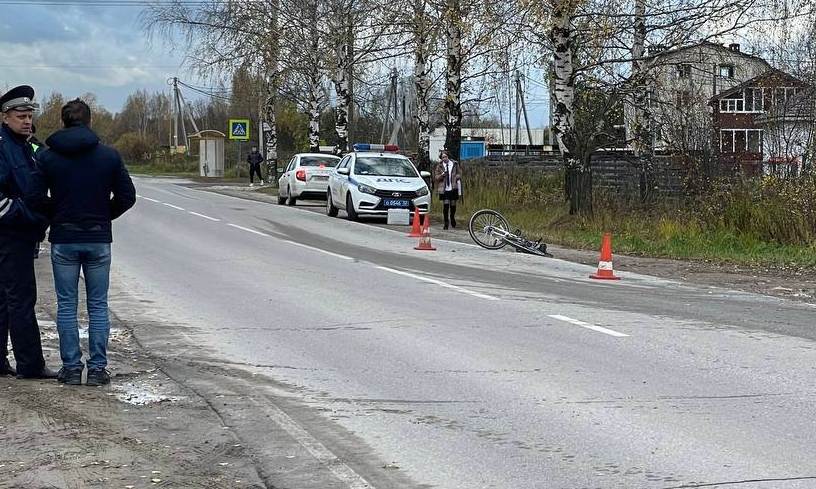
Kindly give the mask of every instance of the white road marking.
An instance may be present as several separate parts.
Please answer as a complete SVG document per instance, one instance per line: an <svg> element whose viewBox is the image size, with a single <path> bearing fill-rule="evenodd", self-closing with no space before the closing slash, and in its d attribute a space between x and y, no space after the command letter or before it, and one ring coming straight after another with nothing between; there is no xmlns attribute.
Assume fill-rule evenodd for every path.
<svg viewBox="0 0 816 489"><path fill-rule="evenodd" d="M562 315L549 315L549 317L558 320L566 322L573 324L595 331L616 337L628 337L629 335L599 326L594 325Z"/></svg>
<svg viewBox="0 0 816 489"><path fill-rule="evenodd" d="M208 220L216 222L220 222L220 219L215 218L201 214L196 212L191 211L187 211L191 214Z"/></svg>
<svg viewBox="0 0 816 489"><path fill-rule="evenodd" d="M238 229L258 235L266 237L270 237L270 235L265 233L248 228L233 224L229 223L227 223L227 225L235 228Z"/></svg>
<svg viewBox="0 0 816 489"><path fill-rule="evenodd" d="M148 201L156 203L160 203L160 201L155 199L149 198L150 197L138 196L141 198Z"/></svg>
<svg viewBox="0 0 816 489"><path fill-rule="evenodd" d="M488 300L500 300L499 298L473 291L438 280L386 267L381 266L377 266L378 269L391 273L413 278L417 280L435 284L445 288L450 289L476 297Z"/></svg>
<svg viewBox="0 0 816 489"><path fill-rule="evenodd" d="M296 246L318 252L322 253L338 258L350 261L354 260L353 258L343 255L328 251L318 248L303 244L293 241L284 239L283 242Z"/></svg>
<svg viewBox="0 0 816 489"><path fill-rule="evenodd" d="M181 207L173 205L173 204L166 203L162 203L162 205L164 205L168 207L182 211L185 211L185 209Z"/></svg>
<svg viewBox="0 0 816 489"><path fill-rule="evenodd" d="M324 445L309 433L305 429L282 410L269 401L260 402L256 399L252 398L253 403L268 415L277 425L281 427L305 449L323 465L327 467L336 477L351 489L374 489L374 486L340 459Z"/></svg>

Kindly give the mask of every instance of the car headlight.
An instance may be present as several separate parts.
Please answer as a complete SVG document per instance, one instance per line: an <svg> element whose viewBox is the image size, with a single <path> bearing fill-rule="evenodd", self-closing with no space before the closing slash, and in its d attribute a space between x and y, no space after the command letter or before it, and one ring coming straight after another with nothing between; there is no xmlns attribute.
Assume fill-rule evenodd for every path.
<svg viewBox="0 0 816 489"><path fill-rule="evenodd" d="M427 186L424 186L422 187L416 191L416 193L418 197L425 196L429 194L429 190Z"/></svg>
<svg viewBox="0 0 816 489"><path fill-rule="evenodd" d="M374 195L376 190L373 187L360 183L359 185L358 183L358 190L361 192Z"/></svg>

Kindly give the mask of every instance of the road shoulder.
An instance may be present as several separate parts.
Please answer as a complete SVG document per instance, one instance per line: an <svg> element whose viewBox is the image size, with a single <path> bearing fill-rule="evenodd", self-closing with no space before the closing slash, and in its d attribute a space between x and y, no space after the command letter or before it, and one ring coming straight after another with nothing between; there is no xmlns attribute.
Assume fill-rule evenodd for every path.
<svg viewBox="0 0 816 489"><path fill-rule="evenodd" d="M749 266L703 261L668 259L614 254L614 266L616 270L635 273L697 285L710 286L754 293L809 303L816 303L816 278L811 275L814 271L795 268L775 268L760 266ZM275 196L259 192L257 187L252 188L234 185L208 185L204 183L194 183L191 187L220 194L278 206ZM572 249L550 244L549 249L558 259L591 266L598 264L599 251ZM457 229L443 230L439 224L432 225L432 235L436 239L472 244L464 222ZM323 206L306 205L300 208L305 211L323 212ZM398 226L389 226L377 221L365 221L371 225L391 229L404 229ZM497 253L485 249L484 253ZM512 252L502 249L499 253Z"/></svg>

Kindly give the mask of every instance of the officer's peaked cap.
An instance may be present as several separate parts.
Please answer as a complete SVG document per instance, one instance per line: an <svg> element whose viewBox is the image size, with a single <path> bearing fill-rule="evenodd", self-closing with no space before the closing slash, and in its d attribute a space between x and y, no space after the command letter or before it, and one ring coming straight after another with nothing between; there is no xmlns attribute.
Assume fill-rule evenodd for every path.
<svg viewBox="0 0 816 489"><path fill-rule="evenodd" d="M0 110L4 113L11 110L26 111L30 111L39 108L39 105L33 101L35 94L34 90L31 86L23 85L11 89L0 98Z"/></svg>

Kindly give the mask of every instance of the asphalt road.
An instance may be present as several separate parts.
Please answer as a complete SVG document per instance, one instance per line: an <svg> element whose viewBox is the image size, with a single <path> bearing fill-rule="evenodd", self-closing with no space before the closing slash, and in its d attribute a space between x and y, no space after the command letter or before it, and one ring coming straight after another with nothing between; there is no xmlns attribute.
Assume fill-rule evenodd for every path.
<svg viewBox="0 0 816 489"><path fill-rule="evenodd" d="M114 280L122 297L171 325L162 341L188 357L200 357L274 381L288 409L258 405L258 411L326 468L333 487L544 488L664 488L697 487L816 488L816 308L773 298L625 274L620 282L590 281L591 267L436 240L437 252L418 252L405 233L351 222L293 208L243 200L185 187L169 179L139 179L137 207L115 225ZM324 480L304 478L291 487L328 487ZM263 440L256 440L259 459L264 456ZM384 469L400 476L377 477Z"/></svg>

